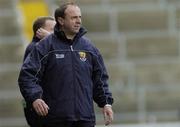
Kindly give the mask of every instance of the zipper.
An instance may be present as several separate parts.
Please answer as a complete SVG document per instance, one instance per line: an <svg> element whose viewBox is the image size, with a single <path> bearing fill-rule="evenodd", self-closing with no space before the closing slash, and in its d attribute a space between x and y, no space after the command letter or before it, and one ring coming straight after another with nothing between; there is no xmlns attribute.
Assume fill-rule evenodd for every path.
<svg viewBox="0 0 180 127"><path fill-rule="evenodd" d="M70 45L71 54L71 58L72 66L71 65L72 69L72 75L73 77L72 77L74 88L75 99L74 100L74 112L76 115L77 118L77 112L78 114L77 107L77 103L76 105L77 101L77 96L76 98L77 94L76 96L77 92L77 89L75 85L74 86L74 72L73 61L74 63L73 58L73 52L74 50L72 45Z"/></svg>
<svg viewBox="0 0 180 127"><path fill-rule="evenodd" d="M72 45L70 47L71 51L74 51Z"/></svg>

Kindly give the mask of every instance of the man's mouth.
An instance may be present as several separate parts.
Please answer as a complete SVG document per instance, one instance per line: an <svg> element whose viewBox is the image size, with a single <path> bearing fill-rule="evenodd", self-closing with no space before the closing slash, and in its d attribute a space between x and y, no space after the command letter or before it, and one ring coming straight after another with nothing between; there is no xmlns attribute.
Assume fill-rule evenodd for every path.
<svg viewBox="0 0 180 127"><path fill-rule="evenodd" d="M75 26L75 28L79 28L81 26Z"/></svg>

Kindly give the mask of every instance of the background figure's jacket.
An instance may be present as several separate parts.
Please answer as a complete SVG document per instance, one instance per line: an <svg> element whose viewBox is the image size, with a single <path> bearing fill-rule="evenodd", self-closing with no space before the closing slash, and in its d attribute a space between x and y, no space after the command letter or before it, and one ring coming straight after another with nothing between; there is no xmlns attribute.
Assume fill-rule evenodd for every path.
<svg viewBox="0 0 180 127"><path fill-rule="evenodd" d="M68 120L73 121L80 120L91 121L95 121L95 118L93 104L93 100L97 103L99 107L103 107L106 104L112 104L113 100L107 84L108 77L102 57L99 52L86 37L83 36L86 32L84 28L81 28L79 32L72 41L67 39L64 33L56 25L54 33L45 38L38 43L30 54L25 60L22 66L18 80L21 93L27 102L32 102L39 98L41 98L47 103L50 108L47 116L43 118L43 122L48 123L46 124L55 123L61 120Z"/></svg>
<svg viewBox="0 0 180 127"><path fill-rule="evenodd" d="M40 39L34 36L31 43L28 45L25 51L24 57L23 60L24 61L28 55L32 50L33 48L36 44L36 43L40 41Z"/></svg>
<svg viewBox="0 0 180 127"><path fill-rule="evenodd" d="M25 102L23 99L24 105L23 103L24 114L27 122L30 127L40 127L41 123L41 120L37 113L34 111L32 106L31 103ZM23 62L31 52L35 46L40 40L39 38L34 35L32 40L28 45L26 48L24 55Z"/></svg>

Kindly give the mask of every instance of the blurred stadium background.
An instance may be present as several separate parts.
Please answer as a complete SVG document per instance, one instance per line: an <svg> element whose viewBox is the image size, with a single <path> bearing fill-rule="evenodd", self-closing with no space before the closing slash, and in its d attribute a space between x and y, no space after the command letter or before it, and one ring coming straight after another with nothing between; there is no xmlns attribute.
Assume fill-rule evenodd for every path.
<svg viewBox="0 0 180 127"><path fill-rule="evenodd" d="M179 127L180 113L180 27L180 0L76 0L82 10L83 25L89 30L87 36L90 37L103 54L110 76L110 89L112 90L115 101L113 108L115 113L114 124L118 127ZM24 49L30 41L32 37L32 23L37 16L52 15L56 7L64 1L62 0L0 0L0 127L27 127L23 114L21 100L22 98L18 88L17 79L22 60ZM96 108L97 118L97 125L103 125L103 117L99 108Z"/></svg>

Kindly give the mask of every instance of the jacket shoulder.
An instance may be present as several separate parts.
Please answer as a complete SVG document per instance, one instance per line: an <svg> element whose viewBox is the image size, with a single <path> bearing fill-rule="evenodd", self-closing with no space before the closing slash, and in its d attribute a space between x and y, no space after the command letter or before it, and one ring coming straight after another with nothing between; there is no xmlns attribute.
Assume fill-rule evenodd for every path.
<svg viewBox="0 0 180 127"><path fill-rule="evenodd" d="M29 43L25 50L24 57L24 61L28 55L28 53L29 55L32 50L33 50L33 46L34 47L36 43L34 42L30 42L32 43Z"/></svg>
<svg viewBox="0 0 180 127"><path fill-rule="evenodd" d="M98 49L95 45L90 39L85 36L83 36L82 39L82 41L88 49L89 50L95 54L98 55L99 54L99 50Z"/></svg>
<svg viewBox="0 0 180 127"><path fill-rule="evenodd" d="M48 36L39 41L39 43L36 43L36 47L39 52L43 55L45 55L50 51L51 47L53 40L52 42L53 36L52 34Z"/></svg>

